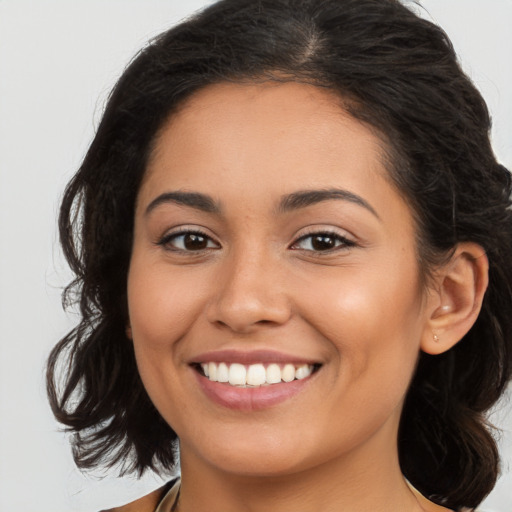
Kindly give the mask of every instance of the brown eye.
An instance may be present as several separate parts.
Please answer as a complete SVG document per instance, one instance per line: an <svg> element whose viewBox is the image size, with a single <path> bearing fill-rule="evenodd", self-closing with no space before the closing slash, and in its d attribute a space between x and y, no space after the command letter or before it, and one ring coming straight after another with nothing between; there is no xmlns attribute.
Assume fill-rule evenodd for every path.
<svg viewBox="0 0 512 512"><path fill-rule="evenodd" d="M201 235L192 233L183 235L183 244L186 250L201 250L207 248L208 244L207 238Z"/></svg>
<svg viewBox="0 0 512 512"><path fill-rule="evenodd" d="M189 252L193 252L219 248L219 245L209 237L199 232L181 232L177 233L173 233L166 236L158 243L170 250Z"/></svg>
<svg viewBox="0 0 512 512"><path fill-rule="evenodd" d="M352 247L356 244L346 238L334 233L315 233L301 237L291 248L317 252L324 252L351 247Z"/></svg>
<svg viewBox="0 0 512 512"><path fill-rule="evenodd" d="M311 245L314 250L320 251L333 249L336 245L336 241L333 236L327 235L316 235L311 238Z"/></svg>

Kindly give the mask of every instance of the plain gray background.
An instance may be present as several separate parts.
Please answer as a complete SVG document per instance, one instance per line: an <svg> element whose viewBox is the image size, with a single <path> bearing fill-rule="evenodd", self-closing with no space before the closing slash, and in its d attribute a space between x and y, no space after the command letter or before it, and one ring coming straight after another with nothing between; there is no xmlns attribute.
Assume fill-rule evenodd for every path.
<svg viewBox="0 0 512 512"><path fill-rule="evenodd" d="M60 305L60 289L70 278L56 241L55 222L58 202L66 182L77 168L92 137L109 90L130 58L148 39L208 2L201 0L122 0L54 1L0 0L0 396L0 512L90 512L131 500L159 485L161 479L151 475L140 481L130 478L119 480L110 475L85 477L74 468L66 439L51 415L44 391L44 362L52 346L73 325L75 318L62 312ZM466 69L487 100L494 119L493 141L497 156L510 169L512 164L512 0L424 0L425 15L441 24L451 37ZM504 474L494 492L485 503L484 510L512 512L512 406L509 399L501 404L493 418L503 429L501 448L504 459Z"/></svg>

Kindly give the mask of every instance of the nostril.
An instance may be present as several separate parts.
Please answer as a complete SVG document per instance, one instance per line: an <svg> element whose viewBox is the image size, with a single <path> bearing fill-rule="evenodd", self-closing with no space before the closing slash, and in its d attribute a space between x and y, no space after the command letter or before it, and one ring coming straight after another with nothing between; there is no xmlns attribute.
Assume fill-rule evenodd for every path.
<svg viewBox="0 0 512 512"><path fill-rule="evenodd" d="M254 328L261 327L269 327L273 325L277 325L280 323L275 321L266 319L263 319L252 322L241 322L236 320L229 322L230 321L217 320L213 323L220 329L228 329L236 332L240 334L248 334L252 332Z"/></svg>
<svg viewBox="0 0 512 512"><path fill-rule="evenodd" d="M207 314L208 321L220 328L226 328L241 333L249 332L256 328L266 327L285 324L291 316L291 308L287 298L277 293L261 292L259 297L256 293L250 295L241 293L240 288L232 286L226 291L218 296L208 305Z"/></svg>

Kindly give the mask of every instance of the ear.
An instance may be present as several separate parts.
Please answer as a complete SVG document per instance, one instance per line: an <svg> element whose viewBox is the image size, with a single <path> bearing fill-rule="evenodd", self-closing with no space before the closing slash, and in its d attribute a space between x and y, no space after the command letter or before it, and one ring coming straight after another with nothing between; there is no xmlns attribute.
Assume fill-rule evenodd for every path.
<svg viewBox="0 0 512 512"><path fill-rule="evenodd" d="M133 340L132 334L132 330L131 325L128 324L125 329L125 332L128 339Z"/></svg>
<svg viewBox="0 0 512 512"><path fill-rule="evenodd" d="M435 275L433 284L430 290L427 309L428 319L421 341L421 348L424 352L434 355L442 353L448 350L461 340L474 324L480 312L483 299L488 283L488 260L483 248L475 243L468 242L459 244L448 262L438 269Z"/></svg>

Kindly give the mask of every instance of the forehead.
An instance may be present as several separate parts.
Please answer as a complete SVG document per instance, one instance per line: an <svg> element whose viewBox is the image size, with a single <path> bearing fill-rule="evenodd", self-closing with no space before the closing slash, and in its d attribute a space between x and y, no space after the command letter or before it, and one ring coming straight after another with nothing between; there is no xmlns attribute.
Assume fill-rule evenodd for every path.
<svg viewBox="0 0 512 512"><path fill-rule="evenodd" d="M213 186L223 177L240 178L253 179L257 176L263 178L266 171L281 181L306 179L313 186L326 186L333 176L350 169L359 174L370 173L387 174L384 168L385 145L371 128L353 118L344 110L342 97L329 90L293 82L282 83L267 82L255 84L223 83L209 86L190 97L162 128L157 138L145 178L157 179L165 174L173 174L177 185L187 187L199 179Z"/></svg>

